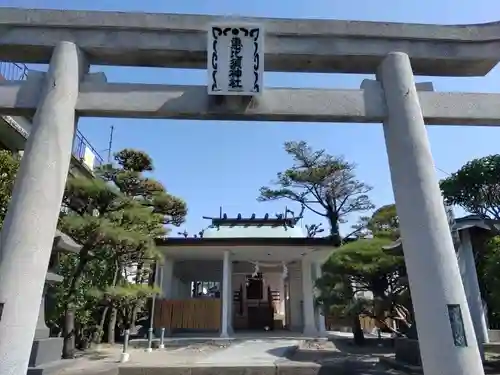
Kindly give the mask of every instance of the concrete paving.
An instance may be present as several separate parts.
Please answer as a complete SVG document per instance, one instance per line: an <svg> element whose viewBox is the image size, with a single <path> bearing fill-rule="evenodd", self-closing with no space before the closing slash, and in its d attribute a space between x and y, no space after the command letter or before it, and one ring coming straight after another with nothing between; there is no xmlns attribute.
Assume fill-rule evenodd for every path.
<svg viewBox="0 0 500 375"><path fill-rule="evenodd" d="M333 346L327 355L320 353L316 356L299 352L304 348L314 351L315 345L308 345L305 340L297 338L280 338L243 339L223 342L212 341L204 344L197 343L155 351L148 353L142 348L129 350L130 362L119 364L121 347L103 348L100 352L88 353L54 375L178 375L275 375L310 375L323 374L346 375L401 375L405 373L395 370L391 370L379 364L377 355L341 352Z"/></svg>
<svg viewBox="0 0 500 375"><path fill-rule="evenodd" d="M276 361L284 359L293 352L300 343L300 340L278 339L274 340L262 339L257 339L253 340L247 340L233 344L221 351L215 352L197 364L210 365L235 364L242 366L246 364L251 365L275 365Z"/></svg>

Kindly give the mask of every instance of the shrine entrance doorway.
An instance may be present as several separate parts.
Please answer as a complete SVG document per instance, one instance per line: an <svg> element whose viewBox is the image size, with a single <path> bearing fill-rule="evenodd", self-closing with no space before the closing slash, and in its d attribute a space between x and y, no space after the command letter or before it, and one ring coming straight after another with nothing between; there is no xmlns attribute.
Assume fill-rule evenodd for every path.
<svg viewBox="0 0 500 375"><path fill-rule="evenodd" d="M235 299L237 302L238 312L233 315L233 327L235 331L239 330L264 331L274 331L275 329L284 328L283 324L281 327L275 326L275 314L278 313L273 296L273 292L277 293L277 301L279 304L279 291L272 291L270 285L265 286L263 275L261 271L255 275L249 274L243 275L245 280L244 285L240 285L239 290L234 291Z"/></svg>

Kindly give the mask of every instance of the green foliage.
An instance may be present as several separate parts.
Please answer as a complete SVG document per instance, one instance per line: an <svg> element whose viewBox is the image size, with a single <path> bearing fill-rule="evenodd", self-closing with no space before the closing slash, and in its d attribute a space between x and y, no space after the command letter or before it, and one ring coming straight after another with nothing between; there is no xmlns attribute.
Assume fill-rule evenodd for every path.
<svg viewBox="0 0 500 375"><path fill-rule="evenodd" d="M167 193L163 185L159 182L142 174L154 170L151 158L143 152L127 149L115 154L116 165L104 165L96 171L96 178L70 177L66 187L63 203L69 209L60 216L59 228L83 245L80 255L67 255L61 263L61 273L64 277L64 282L54 288L53 293L57 297L58 305L51 315L54 322L63 320L61 315L65 314L65 357L71 357L73 350L70 339L81 326L80 331L99 325L98 331L102 334L102 324L104 324L104 305L118 309L123 319L127 319L128 324L132 323L137 310L143 307L145 298L152 290L139 285L128 285L126 270L137 269L136 279L139 284L147 280L151 272L151 265L160 255L155 245L155 239L167 233L166 224L178 225L184 221L187 209L184 201ZM74 315L76 325L69 324ZM129 312L131 304L136 306Z"/></svg>
<svg viewBox="0 0 500 375"><path fill-rule="evenodd" d="M359 238L364 238L370 235L376 237L394 240L398 239L400 235L399 228L399 219L396 210L395 204L388 204L379 208L370 216L363 216L359 218L357 223L352 228L356 230L352 234Z"/></svg>
<svg viewBox="0 0 500 375"><path fill-rule="evenodd" d="M115 159L118 165L107 164L100 167L96 173L103 180L113 184L126 196L133 199L138 204L148 209L153 213L157 215L161 215L163 224L179 226L183 223L187 214L187 208L186 204L183 200L168 193L163 185L158 181L143 175L144 172L153 170L153 166L152 161L148 155L142 152L127 149L115 154Z"/></svg>
<svg viewBox="0 0 500 375"><path fill-rule="evenodd" d="M486 247L484 253L480 254L477 266L479 282L483 288L482 292L483 296L487 301L490 314L491 321L500 322L500 293L497 292L500 290L500 278L497 276L500 275L500 236L495 236L487 241Z"/></svg>
<svg viewBox="0 0 500 375"><path fill-rule="evenodd" d="M103 290L101 289L94 289L89 292L89 296L96 299L98 301L103 305L116 308L123 321L124 327L128 329L133 319L133 311L137 308L143 308L147 300L151 297L160 292L159 288L141 284L134 284L126 282L118 286L110 286Z"/></svg>
<svg viewBox="0 0 500 375"><path fill-rule="evenodd" d="M387 295L393 292L397 293L401 291L400 278L400 273L404 268L404 258L399 255L384 251L383 247L389 245L391 241L385 238L374 238L370 239L361 239L347 244L334 251L324 266L324 273L334 275L341 275L353 285L353 293L360 292L371 292L376 296L382 296Z"/></svg>
<svg viewBox="0 0 500 375"><path fill-rule="evenodd" d="M373 236L380 237L388 238L392 240L396 240L400 236L399 229L399 219L397 213L395 204L389 204L381 207L376 210L369 221L367 227L371 232Z"/></svg>
<svg viewBox="0 0 500 375"><path fill-rule="evenodd" d="M396 252L387 251L383 248L390 245L398 235L398 223L394 205L388 205L380 208L369 218L364 218L364 226L375 236L371 238L361 238L355 241L345 244L334 251L323 267L322 277L317 280L316 285L319 294L317 301L329 315L354 317L360 315L367 315L385 325L385 317L391 317L400 321L405 329L411 325L409 294L403 255ZM392 326L386 329L393 330Z"/></svg>
<svg viewBox="0 0 500 375"><path fill-rule="evenodd" d="M355 172L355 165L346 161L342 157L338 157L327 154L325 150L314 151L304 140L299 142L286 142L284 146L286 152L292 157L294 162L293 166L277 174L277 179L273 184L278 186L276 188L262 187L260 191L259 201L269 201L281 199L287 199L298 203L303 207L320 216L327 218L330 226L330 235L335 238L340 239L339 228L340 223L346 222L348 216L353 213L368 211L374 207L367 194L373 188L356 179Z"/></svg>
<svg viewBox="0 0 500 375"><path fill-rule="evenodd" d="M500 154L496 154L481 158L475 159L467 163L450 176L442 180L440 184L443 195L448 204L460 206L470 213L488 216L495 219L500 219Z"/></svg>
<svg viewBox="0 0 500 375"><path fill-rule="evenodd" d="M446 202L452 205L458 205L470 213L482 216L491 229L491 234L498 235L498 230L492 221L500 219L500 153L472 160L464 165L455 173L441 181L440 185ZM476 256L476 265L481 292L488 304L490 320L495 323L500 321L500 296L498 292L500 285L498 276L500 271L500 241L498 236L489 240L485 250Z"/></svg>
<svg viewBox="0 0 500 375"><path fill-rule="evenodd" d="M8 208L11 198L15 180L16 176L20 163L20 159L18 156L7 150L0 150L0 229L7 212Z"/></svg>
<svg viewBox="0 0 500 375"><path fill-rule="evenodd" d="M83 326L93 326L97 324L99 310L95 310L98 305L98 300L92 297L89 292L96 288L104 288L112 283L114 275L114 267L109 265L107 258L108 254L104 251L98 251L98 256L94 257L87 263L85 271L82 275L79 287L72 297L73 306L75 309L75 319L78 325ZM59 267L57 271L63 277L63 282L51 285L48 291L48 298L52 301L51 308L47 310L46 318L48 325L57 331L61 331L64 324L64 317L67 299L67 292L70 287L73 280L73 274L79 262L79 258L77 254L69 253L59 255Z"/></svg>
<svg viewBox="0 0 500 375"><path fill-rule="evenodd" d="M147 171L154 171L153 162L150 156L144 152L132 149L124 149L114 154L115 160L122 170L138 172L141 173Z"/></svg>

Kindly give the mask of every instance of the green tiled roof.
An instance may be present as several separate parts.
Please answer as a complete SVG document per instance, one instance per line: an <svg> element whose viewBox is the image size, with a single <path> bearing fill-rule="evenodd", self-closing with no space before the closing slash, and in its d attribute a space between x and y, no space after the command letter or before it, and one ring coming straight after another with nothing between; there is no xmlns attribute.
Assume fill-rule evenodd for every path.
<svg viewBox="0 0 500 375"><path fill-rule="evenodd" d="M204 231L203 238L282 238L301 238L306 237L301 227L297 225L293 227L277 226L248 226L236 225L234 226L228 226L210 227Z"/></svg>

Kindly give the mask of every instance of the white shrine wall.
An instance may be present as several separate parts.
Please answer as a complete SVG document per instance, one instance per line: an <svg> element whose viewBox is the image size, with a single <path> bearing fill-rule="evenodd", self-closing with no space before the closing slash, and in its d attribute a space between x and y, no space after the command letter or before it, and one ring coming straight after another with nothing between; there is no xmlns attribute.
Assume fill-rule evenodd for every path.
<svg viewBox="0 0 500 375"><path fill-rule="evenodd" d="M302 271L300 262L294 262L288 265L288 278L290 294L290 299L289 304L290 308L288 320L290 323L290 330L295 331L301 331L303 326L303 314L302 303L303 299L302 284Z"/></svg>

